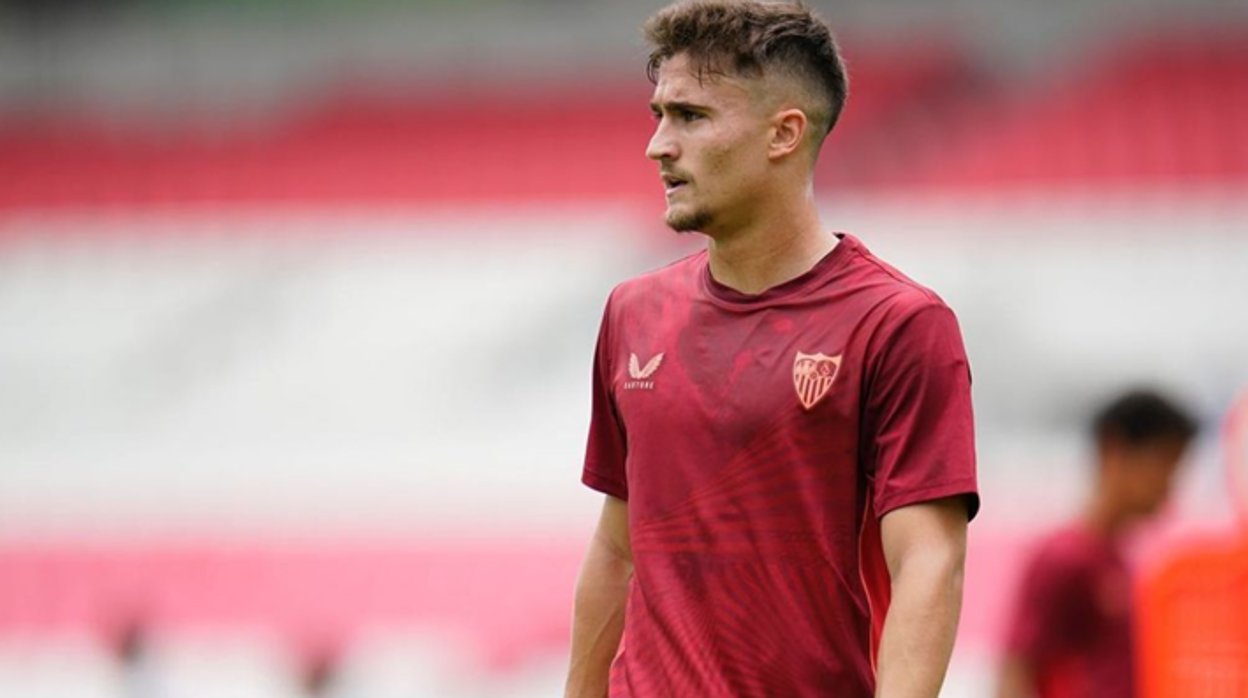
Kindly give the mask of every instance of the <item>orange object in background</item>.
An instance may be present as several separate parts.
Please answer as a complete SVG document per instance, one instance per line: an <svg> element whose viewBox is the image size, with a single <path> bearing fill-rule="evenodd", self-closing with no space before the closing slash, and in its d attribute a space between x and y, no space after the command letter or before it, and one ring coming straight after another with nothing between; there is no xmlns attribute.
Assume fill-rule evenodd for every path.
<svg viewBox="0 0 1248 698"><path fill-rule="evenodd" d="M1234 541L1209 541L1190 548L1171 560L1143 585L1139 622L1141 696L1145 698L1248 698L1248 536Z"/></svg>
<svg viewBox="0 0 1248 698"><path fill-rule="evenodd" d="M1140 685L1142 698L1248 698L1248 525L1248 433L1248 392L1244 393L1230 411L1223 437L1230 491L1241 516L1241 534L1223 539L1208 539L1187 547L1143 583L1138 629Z"/></svg>

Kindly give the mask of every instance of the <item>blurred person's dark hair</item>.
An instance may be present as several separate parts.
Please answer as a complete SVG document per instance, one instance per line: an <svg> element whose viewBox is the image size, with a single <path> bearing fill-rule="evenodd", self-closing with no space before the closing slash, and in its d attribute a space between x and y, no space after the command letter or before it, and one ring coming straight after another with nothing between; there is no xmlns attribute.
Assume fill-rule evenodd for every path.
<svg viewBox="0 0 1248 698"><path fill-rule="evenodd" d="M843 61L830 28L824 20L799 2L768 3L746 0L686 0L664 8L652 16L644 26L645 39L653 46L647 67L648 79L657 83L658 71L664 61L678 54L685 54L700 75L733 74L748 77L760 77L771 71L783 72L801 81L814 99L806 115L815 128L815 145L821 144L840 116L848 95L848 81Z"/></svg>
<svg viewBox="0 0 1248 698"><path fill-rule="evenodd" d="M1197 422L1186 410L1167 397L1152 389L1138 388L1124 393L1104 405L1096 414L1092 423L1093 435L1098 445L1112 443L1131 448L1164 442L1169 443L1186 444L1196 435L1198 428Z"/></svg>

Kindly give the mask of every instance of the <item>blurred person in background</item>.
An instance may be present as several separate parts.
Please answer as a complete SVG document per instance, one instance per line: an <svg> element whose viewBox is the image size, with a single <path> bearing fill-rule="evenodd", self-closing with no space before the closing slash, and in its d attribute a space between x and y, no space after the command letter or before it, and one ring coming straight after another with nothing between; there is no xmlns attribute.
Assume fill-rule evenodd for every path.
<svg viewBox="0 0 1248 698"><path fill-rule="evenodd" d="M582 480L607 496L577 583L567 697L733 696L936 696L943 683L960 613L967 524L978 508L968 365L955 316L939 297L883 262L851 235L827 232L816 208L812 183L815 160L846 99L847 77L827 23L799 4L709 0L678 3L658 12L646 24L656 128L646 154L658 163L666 193L668 227L707 236L706 250L616 287L607 303L594 360L592 420Z"/></svg>
<svg viewBox="0 0 1248 698"><path fill-rule="evenodd" d="M159 672L154 663L152 655L152 637L148 625L142 620L142 616L136 615L125 622L119 629L114 646L115 656L122 673L122 698L163 698L167 693L160 681Z"/></svg>
<svg viewBox="0 0 1248 698"><path fill-rule="evenodd" d="M308 698L330 698L342 694L339 684L341 662L336 652L323 650L311 657L304 666L301 676L301 682L304 695Z"/></svg>
<svg viewBox="0 0 1248 698"><path fill-rule="evenodd" d="M1128 698L1135 695L1131 607L1133 598L1131 577L1123 553L1124 539L1135 524L1155 514L1168 499L1175 472L1197 429L1192 417L1169 399L1150 390L1134 390L1114 399L1101 409L1092 423L1096 462L1095 486L1081 515L1073 522L1045 537L1025 567L1009 630L998 698Z"/></svg>

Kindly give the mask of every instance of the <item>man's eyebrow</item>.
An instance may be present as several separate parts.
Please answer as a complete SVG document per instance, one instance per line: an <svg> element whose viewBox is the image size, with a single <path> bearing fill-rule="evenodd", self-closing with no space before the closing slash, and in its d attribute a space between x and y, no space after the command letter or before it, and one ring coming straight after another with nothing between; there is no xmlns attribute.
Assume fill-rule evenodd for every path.
<svg viewBox="0 0 1248 698"><path fill-rule="evenodd" d="M711 110L708 106L679 101L671 101L662 103L651 101L650 106L651 110L655 112L659 112L665 109L669 111L696 111L705 112Z"/></svg>

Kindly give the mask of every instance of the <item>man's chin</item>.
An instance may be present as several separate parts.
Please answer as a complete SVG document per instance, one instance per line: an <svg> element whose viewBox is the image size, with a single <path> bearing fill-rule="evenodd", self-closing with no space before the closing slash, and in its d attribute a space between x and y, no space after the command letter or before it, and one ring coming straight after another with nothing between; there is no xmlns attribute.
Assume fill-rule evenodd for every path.
<svg viewBox="0 0 1248 698"><path fill-rule="evenodd" d="M703 230L710 222L710 215L704 211L692 211L669 208L665 216L665 221L668 227L678 233L697 232Z"/></svg>

